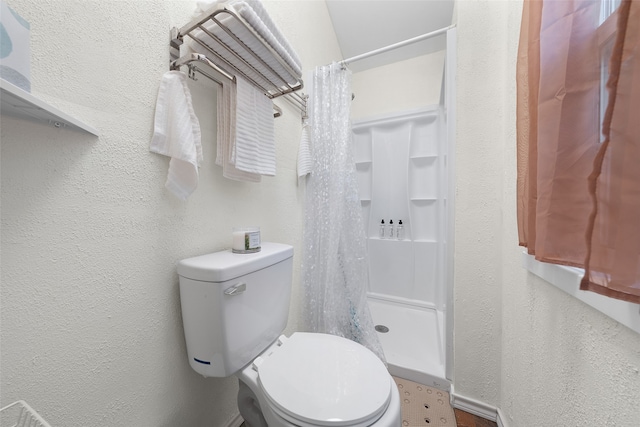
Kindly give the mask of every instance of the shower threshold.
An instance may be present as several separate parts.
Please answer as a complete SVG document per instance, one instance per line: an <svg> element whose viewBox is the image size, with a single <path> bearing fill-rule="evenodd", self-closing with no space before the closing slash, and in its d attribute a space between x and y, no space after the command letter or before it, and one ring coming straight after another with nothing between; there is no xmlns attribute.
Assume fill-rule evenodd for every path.
<svg viewBox="0 0 640 427"><path fill-rule="evenodd" d="M392 375L450 392L450 384L445 375L444 351L443 342L443 313L431 308L420 307L376 298L368 298L369 305L374 324L388 328L388 332L377 332L386 358L389 370Z"/></svg>

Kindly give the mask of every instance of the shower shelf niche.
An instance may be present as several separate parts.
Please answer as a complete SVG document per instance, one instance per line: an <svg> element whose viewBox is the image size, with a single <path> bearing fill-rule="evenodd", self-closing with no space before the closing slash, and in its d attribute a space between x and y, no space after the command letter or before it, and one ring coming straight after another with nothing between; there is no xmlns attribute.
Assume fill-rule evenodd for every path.
<svg viewBox="0 0 640 427"><path fill-rule="evenodd" d="M359 169L365 169L369 168L372 163L372 161L370 160L368 161L360 161L356 162L356 167Z"/></svg>
<svg viewBox="0 0 640 427"><path fill-rule="evenodd" d="M434 159L440 157L436 154L428 154L420 155L422 154L418 154L416 155L412 155L411 154L410 159L414 160L425 159Z"/></svg>

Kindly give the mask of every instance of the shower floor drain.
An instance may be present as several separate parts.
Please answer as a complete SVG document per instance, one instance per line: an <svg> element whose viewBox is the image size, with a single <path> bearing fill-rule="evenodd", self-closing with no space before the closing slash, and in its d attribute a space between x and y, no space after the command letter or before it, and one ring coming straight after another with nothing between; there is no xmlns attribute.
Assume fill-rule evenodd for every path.
<svg viewBox="0 0 640 427"><path fill-rule="evenodd" d="M378 332L385 333L389 332L389 328L383 325L377 325L376 324L375 329Z"/></svg>

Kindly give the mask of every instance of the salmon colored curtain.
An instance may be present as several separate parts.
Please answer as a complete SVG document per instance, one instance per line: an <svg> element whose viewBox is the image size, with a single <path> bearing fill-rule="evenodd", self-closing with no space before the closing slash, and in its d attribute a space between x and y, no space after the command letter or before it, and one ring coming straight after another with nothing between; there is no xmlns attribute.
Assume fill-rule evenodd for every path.
<svg viewBox="0 0 640 427"><path fill-rule="evenodd" d="M520 244L541 261L583 267L586 271L580 288L640 304L640 0L623 0L618 10L601 23L602 0L525 0L523 14L517 68L518 103L517 107L518 149L518 227Z"/></svg>

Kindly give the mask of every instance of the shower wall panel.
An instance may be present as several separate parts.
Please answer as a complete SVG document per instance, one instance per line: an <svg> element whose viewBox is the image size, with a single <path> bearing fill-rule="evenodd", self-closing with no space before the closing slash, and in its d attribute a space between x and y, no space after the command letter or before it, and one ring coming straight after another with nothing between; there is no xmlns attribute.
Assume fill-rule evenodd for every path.
<svg viewBox="0 0 640 427"><path fill-rule="evenodd" d="M354 123L353 129L359 189L370 258L370 292L391 299L407 301L441 310L444 306L443 259L445 252L446 227L444 213L446 205L446 152L442 135L443 112L439 106ZM404 236L380 237L380 226L383 219L387 228L391 219L395 228L402 219Z"/></svg>

